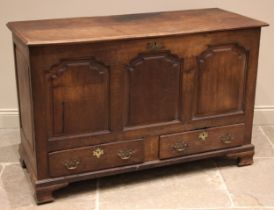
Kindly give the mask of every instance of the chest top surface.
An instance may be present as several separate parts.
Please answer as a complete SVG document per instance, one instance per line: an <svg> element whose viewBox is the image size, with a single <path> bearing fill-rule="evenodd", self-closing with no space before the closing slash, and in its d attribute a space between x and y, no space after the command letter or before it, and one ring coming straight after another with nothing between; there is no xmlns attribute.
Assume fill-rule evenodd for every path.
<svg viewBox="0 0 274 210"><path fill-rule="evenodd" d="M241 15L215 8L207 9L161 12L121 15L109 16L91 17L69 18L40 20L9 22L7 26L22 42L28 45L60 44L69 43L79 43L112 40L128 39L146 37L150 37L176 35L190 34L214 31L221 31L256 27L267 26L264 22L252 19Z"/></svg>

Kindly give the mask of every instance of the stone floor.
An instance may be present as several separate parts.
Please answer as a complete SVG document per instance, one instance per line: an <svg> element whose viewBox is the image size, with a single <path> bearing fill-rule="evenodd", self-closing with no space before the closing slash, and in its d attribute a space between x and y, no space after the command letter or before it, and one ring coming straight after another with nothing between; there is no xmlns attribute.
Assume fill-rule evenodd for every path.
<svg viewBox="0 0 274 210"><path fill-rule="evenodd" d="M45 205L36 206L32 196L32 190L28 176L26 171L21 168L18 162L18 153L17 153L19 138L19 134L17 129L0 129L0 210L32 210L36 209L47 210L86 210L97 209L95 210L114 209L120 210L127 209L179 209L228 210L238 210L242 209L251 210L274 210L274 126L256 126L253 130L253 142L256 147L255 163L251 166L237 168L234 161L228 160L224 161L221 159L200 161L157 169L114 176L97 180L86 181L72 184L68 187L61 190L56 193L56 201Z"/></svg>

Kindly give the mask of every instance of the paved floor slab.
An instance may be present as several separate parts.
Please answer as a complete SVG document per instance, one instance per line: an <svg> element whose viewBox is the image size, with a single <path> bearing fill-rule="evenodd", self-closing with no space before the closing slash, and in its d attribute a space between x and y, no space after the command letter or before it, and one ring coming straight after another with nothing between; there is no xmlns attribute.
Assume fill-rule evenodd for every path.
<svg viewBox="0 0 274 210"><path fill-rule="evenodd" d="M225 182L233 200L235 206L244 207L246 206L251 207L274 207L274 166L274 158L259 158L261 159L256 159L253 165L244 167L237 167L223 162L219 163L220 167L219 168L221 173L224 178Z"/></svg>
<svg viewBox="0 0 274 210"><path fill-rule="evenodd" d="M230 206L230 202L221 178L212 161L200 161L193 164L183 164L171 167L167 167L159 169L155 169L143 172L134 173L111 177L100 180L100 190L99 203L101 209L177 209L184 208L221 207Z"/></svg>

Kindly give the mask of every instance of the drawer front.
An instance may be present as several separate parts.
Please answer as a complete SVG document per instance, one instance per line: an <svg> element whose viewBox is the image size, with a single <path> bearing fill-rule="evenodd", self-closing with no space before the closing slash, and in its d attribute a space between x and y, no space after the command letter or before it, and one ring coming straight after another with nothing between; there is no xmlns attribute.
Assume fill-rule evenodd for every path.
<svg viewBox="0 0 274 210"><path fill-rule="evenodd" d="M243 144L244 138L244 126L243 124L237 125L206 129L194 131L175 134L161 136L160 139L160 154L159 152L160 159L164 159L169 158L202 152L219 149L238 146Z"/></svg>
<svg viewBox="0 0 274 210"><path fill-rule="evenodd" d="M88 147L63 151L55 152L49 154L49 164L50 176L54 177L75 174L103 169L110 168L127 165L140 163L144 161L144 141L141 139L137 139L139 140L125 141L127 142L106 144Z"/></svg>

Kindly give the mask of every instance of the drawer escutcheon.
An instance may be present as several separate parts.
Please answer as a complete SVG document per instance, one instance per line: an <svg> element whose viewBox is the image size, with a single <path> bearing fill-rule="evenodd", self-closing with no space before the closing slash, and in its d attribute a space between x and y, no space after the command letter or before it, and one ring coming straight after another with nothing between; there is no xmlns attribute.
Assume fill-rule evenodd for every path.
<svg viewBox="0 0 274 210"><path fill-rule="evenodd" d="M134 153L136 153L136 151L131 149L127 149L129 150L121 150L116 154L123 160L127 160L131 158Z"/></svg>
<svg viewBox="0 0 274 210"><path fill-rule="evenodd" d="M95 148L97 149L93 150L93 156L94 156L99 159L103 154L104 156L104 150L100 148Z"/></svg>
<svg viewBox="0 0 274 210"><path fill-rule="evenodd" d="M204 132L199 133L198 138L202 141L206 141L207 137L208 139L208 134L205 130Z"/></svg>

